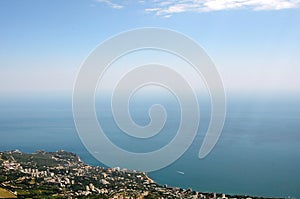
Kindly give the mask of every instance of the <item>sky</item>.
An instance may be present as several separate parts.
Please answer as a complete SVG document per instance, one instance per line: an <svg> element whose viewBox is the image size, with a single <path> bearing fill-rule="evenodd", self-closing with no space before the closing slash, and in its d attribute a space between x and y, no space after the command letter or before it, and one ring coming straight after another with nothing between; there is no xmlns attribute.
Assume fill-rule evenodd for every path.
<svg viewBox="0 0 300 199"><path fill-rule="evenodd" d="M300 94L300 0L294 0L176 0L141 0L133 1L125 0L121 1L115 0L42 0L0 0L0 95L28 95L28 93L46 93L50 95L60 93L71 95L74 83L78 72L83 61L96 46L108 38L121 32L136 28L153 27L168 28L182 33L190 37L203 47L215 64L222 78L227 93L245 93L250 96L267 93L284 94L289 93Z"/></svg>

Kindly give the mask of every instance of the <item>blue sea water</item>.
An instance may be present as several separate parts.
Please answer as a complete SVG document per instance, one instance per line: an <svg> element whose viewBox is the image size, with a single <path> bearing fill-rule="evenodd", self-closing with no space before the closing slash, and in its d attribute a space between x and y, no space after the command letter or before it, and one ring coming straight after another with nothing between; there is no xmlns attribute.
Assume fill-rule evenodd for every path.
<svg viewBox="0 0 300 199"><path fill-rule="evenodd" d="M190 187L196 190L210 192L222 192L232 194L243 194L274 197L283 197L294 196L300 199L300 100L292 97L269 97L263 98L229 97L227 101L227 115L225 125L219 141L213 151L205 159L198 159L198 154L209 120L209 105L200 105L201 111L201 118L199 132L192 145L181 158L169 166L161 170L149 173L151 177L159 183L186 188ZM20 149L25 152L32 152L39 149L54 151L61 149L72 151L80 155L85 162L95 165L102 165L87 152L80 140L73 121L71 98L47 97L41 98L12 99L4 98L0 99L0 150ZM105 109L105 103L95 106L99 109L98 116L101 124L108 133L108 137L121 147L131 151L142 152L154 150L168 143L176 131L178 125L179 113L175 101L162 101L160 102L165 105L168 112L171 112L165 126L160 135L149 141L133 140L128 136L122 134L112 119L109 111ZM146 112L152 100L131 106L131 112L136 123L143 125L149 122Z"/></svg>

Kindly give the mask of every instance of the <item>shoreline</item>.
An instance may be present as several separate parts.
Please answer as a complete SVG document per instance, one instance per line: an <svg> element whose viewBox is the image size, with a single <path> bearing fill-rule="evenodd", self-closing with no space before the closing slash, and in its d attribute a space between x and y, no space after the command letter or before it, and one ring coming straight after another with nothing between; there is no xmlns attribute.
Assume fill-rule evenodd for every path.
<svg viewBox="0 0 300 199"><path fill-rule="evenodd" d="M2 173L7 173L6 177L0 176L6 180L11 178L15 175L19 177L6 182L1 182L2 187L14 193L19 196L21 192L20 187L24 190L33 188L37 190L46 192L52 190L54 196L59 191L62 197L83 196L97 196L112 198L112 196L129 195L130 197L151 198L163 198L167 197L176 198L231 199L258 199L283 198L281 197L269 197L219 193L206 192L195 190L159 184L154 180L145 172L136 171L123 168L107 168L89 165L83 162L79 156L75 153L62 150L54 152L48 152L39 150L33 153L24 153L18 150L0 152L0 161L2 169ZM46 184L48 188L42 189ZM64 193L67 189L68 193ZM29 190L29 194L33 194Z"/></svg>

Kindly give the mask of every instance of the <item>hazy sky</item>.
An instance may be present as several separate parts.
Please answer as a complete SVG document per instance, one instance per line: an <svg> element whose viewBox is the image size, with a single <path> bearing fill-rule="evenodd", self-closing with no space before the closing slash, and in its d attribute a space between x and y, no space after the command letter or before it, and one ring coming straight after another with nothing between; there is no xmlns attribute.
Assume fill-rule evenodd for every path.
<svg viewBox="0 0 300 199"><path fill-rule="evenodd" d="M47 92L51 93L60 92L71 93L74 82L81 63L98 44L111 36L130 29L144 27L160 27L172 29L183 33L197 41L206 51L215 63L222 77L227 92L236 91L244 91L250 94L263 93L267 91L300 93L300 1L276 0L202 0L165 0L114 1L106 0L21 0L0 0L0 94L14 93L21 94L28 92Z"/></svg>

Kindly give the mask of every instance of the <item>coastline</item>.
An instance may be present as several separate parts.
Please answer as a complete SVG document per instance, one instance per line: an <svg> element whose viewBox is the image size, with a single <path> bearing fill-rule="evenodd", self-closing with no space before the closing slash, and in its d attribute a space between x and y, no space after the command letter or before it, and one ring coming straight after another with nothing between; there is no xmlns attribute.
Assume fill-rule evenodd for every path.
<svg viewBox="0 0 300 199"><path fill-rule="evenodd" d="M55 152L37 151L31 154L23 153L18 150L0 152L1 174L1 187L13 193L19 198L25 195L38 197L30 190L35 190L35 192L42 193L51 192L53 197L90 197L113 198L117 197L122 198L175 198L232 199L249 199L268 198L262 197L243 195L228 195L224 193L207 193L190 189L186 189L158 184L146 174L148 173L120 168L105 168L97 166L90 166L81 161L80 157L74 153L61 150Z"/></svg>

